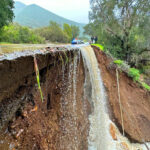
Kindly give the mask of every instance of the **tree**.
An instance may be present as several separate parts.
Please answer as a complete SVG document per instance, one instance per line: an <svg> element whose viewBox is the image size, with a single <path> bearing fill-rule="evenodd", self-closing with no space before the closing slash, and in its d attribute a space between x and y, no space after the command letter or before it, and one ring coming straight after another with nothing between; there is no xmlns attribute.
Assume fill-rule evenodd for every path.
<svg viewBox="0 0 150 150"><path fill-rule="evenodd" d="M45 38L47 41L52 42L67 43L69 40L69 36L61 29L60 25L55 22L53 22L51 21L49 26L47 27L36 29L35 32L36 33L41 36Z"/></svg>
<svg viewBox="0 0 150 150"><path fill-rule="evenodd" d="M144 45L149 35L145 33L146 26L147 20L150 16L150 0L90 0L90 2L92 10L90 13L89 17L91 22L92 25L93 23L94 29L98 32L96 32L100 37L99 36L100 41L105 43L106 47L110 52L115 54L118 57L120 57L125 60L130 61L130 58L131 54L136 53L141 50L145 48L146 45ZM146 32L149 32L150 30L148 27ZM150 25L149 23L148 26Z"/></svg>
<svg viewBox="0 0 150 150"><path fill-rule="evenodd" d="M12 21L13 17L13 10L12 9L14 8L14 4L13 0L0 0L0 30L3 26L8 25L8 23Z"/></svg>
<svg viewBox="0 0 150 150"><path fill-rule="evenodd" d="M76 25L71 25L72 34L72 38L75 38L79 36L80 32L80 31L79 27L75 26Z"/></svg>
<svg viewBox="0 0 150 150"><path fill-rule="evenodd" d="M69 25L69 24L64 23L63 28L64 32L68 35L69 39L69 41L71 41L73 37L72 36L72 30L70 26Z"/></svg>
<svg viewBox="0 0 150 150"><path fill-rule="evenodd" d="M84 27L84 34L89 34L87 35L94 36L96 34L95 29L95 27L93 23L90 23L85 26Z"/></svg>

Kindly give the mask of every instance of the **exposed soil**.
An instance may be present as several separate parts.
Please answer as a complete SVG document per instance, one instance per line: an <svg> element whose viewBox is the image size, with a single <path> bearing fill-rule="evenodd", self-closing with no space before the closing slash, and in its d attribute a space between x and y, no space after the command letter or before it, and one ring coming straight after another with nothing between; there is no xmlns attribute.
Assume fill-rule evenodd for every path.
<svg viewBox="0 0 150 150"><path fill-rule="evenodd" d="M88 116L90 112L90 104L86 98L84 98L84 71L82 59L78 60L77 67L77 80L73 82L74 74L74 70L69 76L70 69L74 67L74 55L76 55L76 52L68 52L66 53L70 61L67 63L63 52L60 52L64 61L63 63L58 52L54 55L50 54L44 55L38 55L37 59L39 67L41 80L41 87L43 92L44 98L44 102L42 103L39 91L37 85L34 70L33 57L24 57L14 61L6 61L2 62L2 68L6 71L4 72L1 69L1 73L6 73L7 74L2 76L2 83L0 88L2 93L3 93L0 98L1 103L1 113L2 117L0 119L1 124L1 128L8 126L8 131L4 132L2 131L0 138L0 149L25 150L76 150L76 149L80 150L87 149L87 141L89 126ZM2 91L6 90L11 94L8 95ZM12 77L10 80L8 73L9 72ZM76 88L76 92L74 91Z"/></svg>
<svg viewBox="0 0 150 150"><path fill-rule="evenodd" d="M46 53L44 54L36 54L40 74L41 86L44 98L44 102L41 101L41 97L38 89L34 67L33 56L20 57L10 60L4 60L0 61L0 126L1 133L0 134L0 149L8 150L84 150L88 149L88 143L87 139L89 131L89 123L88 116L91 112L91 105L84 93L85 74L82 60L82 56L77 60L77 64L75 66L75 56L78 52L78 50L64 52L60 50ZM119 72L121 102L123 110L123 117L126 137L127 135L132 142L150 142L150 93L135 83L123 72ZM121 132L121 115L118 100L116 73L116 65L111 65L112 59L106 56L107 55L95 47L94 50L98 60L99 66L108 97L110 106L112 113L111 118L118 126ZM114 140L117 140L114 127L110 125L111 134ZM86 91L89 95L91 89L89 84Z"/></svg>
<svg viewBox="0 0 150 150"><path fill-rule="evenodd" d="M132 79L127 76L128 75L122 72L119 72L119 77L120 91L121 101L123 112L123 116L125 132L126 134L132 142L150 142L150 92L147 91L135 83L134 83ZM116 71L116 67L118 66L112 65L112 59L107 56L106 55L106 54L95 47L93 47L97 58L98 59L99 67L101 71L102 78L107 92L109 101L113 115L112 121L113 120L119 127L121 131L121 116L119 104L118 99L117 84Z"/></svg>

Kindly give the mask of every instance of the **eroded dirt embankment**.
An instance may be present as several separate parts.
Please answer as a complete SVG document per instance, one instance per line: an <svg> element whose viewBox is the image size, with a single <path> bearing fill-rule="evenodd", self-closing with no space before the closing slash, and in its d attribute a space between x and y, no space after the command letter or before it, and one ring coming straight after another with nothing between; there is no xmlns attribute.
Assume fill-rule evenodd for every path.
<svg viewBox="0 0 150 150"><path fill-rule="evenodd" d="M133 82L133 80L127 76L128 75L122 72L119 72L119 77L120 91L121 101L123 112L124 127L125 129L126 134L132 142L137 142L135 141L142 142L146 142L150 141L150 93L137 85L137 84ZM121 116L118 98L117 80L116 75L116 67L115 65L111 65L112 61L112 59L107 56L106 55L106 54L95 47L93 47L97 58L98 59L99 67L101 71L102 78L107 92L110 105L112 113L112 119L119 127L121 131Z"/></svg>
<svg viewBox="0 0 150 150"><path fill-rule="evenodd" d="M91 107L88 98L91 92L91 87L90 82L88 82L85 89L85 74L82 56L79 55L79 50L75 48L74 50L60 49L51 49L51 47L47 53L40 52L35 55L21 56L17 58L9 60L9 59L0 60L0 125L1 132L0 135L0 149L37 150L37 149L42 150L84 150L88 149L88 144L87 140L89 131L89 123L88 116L91 112ZM140 87L135 83L124 73L120 71L119 76L120 92L123 111L123 117L125 130L125 134L133 141L144 142L150 141L150 93ZM108 97L111 110L110 112L112 119L118 126L121 131L121 117L118 99L116 72L116 66L111 65L112 60L106 56L103 52L96 48L94 50L98 60L99 66ZM44 98L44 102L42 103L40 94L38 89L34 67L34 60L33 56L36 56L40 74L41 86ZM87 80L91 81L87 76Z"/></svg>
<svg viewBox="0 0 150 150"><path fill-rule="evenodd" d="M1 74L0 83L0 126L1 130L0 139L0 149L36 150L54 150L87 149L87 141L89 125L88 116L90 112L90 105L88 101L84 96L84 81L85 79L83 63L81 57L76 57L78 50L64 52L60 50L61 51L50 52L43 54L36 54L36 57L39 69L42 89L44 98L44 103L41 102L40 94L38 89L34 67L33 56L20 57L13 60L4 60L0 62L0 76Z"/></svg>

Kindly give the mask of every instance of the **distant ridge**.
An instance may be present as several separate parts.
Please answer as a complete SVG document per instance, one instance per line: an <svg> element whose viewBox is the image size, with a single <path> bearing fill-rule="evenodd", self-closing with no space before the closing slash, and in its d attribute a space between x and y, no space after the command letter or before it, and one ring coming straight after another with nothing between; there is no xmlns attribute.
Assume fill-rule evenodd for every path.
<svg viewBox="0 0 150 150"><path fill-rule="evenodd" d="M15 17L18 13L19 15L19 13L22 9L26 7L26 5L20 2L15 2L14 8L15 7L14 11Z"/></svg>
<svg viewBox="0 0 150 150"><path fill-rule="evenodd" d="M54 21L61 25L64 25L62 24L66 23L70 25L75 25L79 27L82 33L85 24L75 22L70 20L57 15L39 6L35 4L30 5L26 5L22 3L17 1L16 3L15 1L15 7L14 11L15 15L14 22L16 22L20 24L20 25L27 26L33 28L35 28L47 26L49 25L50 21Z"/></svg>

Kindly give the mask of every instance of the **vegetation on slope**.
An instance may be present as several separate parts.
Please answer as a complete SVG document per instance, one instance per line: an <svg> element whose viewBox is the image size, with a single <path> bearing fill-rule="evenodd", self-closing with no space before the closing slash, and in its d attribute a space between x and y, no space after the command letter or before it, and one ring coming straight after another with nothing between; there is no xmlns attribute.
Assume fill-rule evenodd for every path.
<svg viewBox="0 0 150 150"><path fill-rule="evenodd" d="M114 63L117 64L118 68L122 71L125 71L128 75L130 77L134 80L132 81L139 83L140 85L141 86L148 90L149 92L150 90L150 86L141 80L140 77L141 75L140 70L136 69L137 68L132 68L125 63L124 61L120 60L115 60Z"/></svg>
<svg viewBox="0 0 150 150"><path fill-rule="evenodd" d="M98 44L91 44L92 46L96 46L97 47L101 50L104 51L104 47L102 45Z"/></svg>
<svg viewBox="0 0 150 150"><path fill-rule="evenodd" d="M91 0L90 3L91 7L90 16L90 23L85 26L85 33L91 36L98 36L98 43L102 43L105 48L105 52L109 52L113 57L119 60L123 60L127 62L132 68L136 68L140 70L140 72L144 73L144 79L150 86L150 43L150 27L149 29L150 23L150 12L149 14L150 6L150 0L134 0L136 1L128 0L120 1L110 0L104 1L106 0Z"/></svg>
<svg viewBox="0 0 150 150"><path fill-rule="evenodd" d="M147 49L148 50L149 49L150 37L150 27L149 29L150 23L150 16L149 12L150 8L150 4L149 0L134 0L136 1L128 0L120 1L110 0L104 1L106 0L92 0L90 1L91 7L90 18L90 22L85 28L85 33L86 33L91 36L98 36L98 42L103 44L106 50L107 50L115 57L126 61L131 64L131 59L133 54L139 55L139 53ZM134 65L135 61L134 63L131 65Z"/></svg>
<svg viewBox="0 0 150 150"><path fill-rule="evenodd" d="M124 61L119 59L113 58L115 57L111 55L109 51L104 51L103 46L99 44L92 44L90 45L95 46L97 47L101 50L105 52L109 57L110 55L113 60L113 63L117 65L117 67L119 70L124 72L128 74L127 75L133 79L133 81L139 83L139 85L148 90L149 92L150 90L150 86L140 79L141 75L141 71L139 69L135 68L131 68L131 66L127 64L128 63Z"/></svg>
<svg viewBox="0 0 150 150"><path fill-rule="evenodd" d="M120 66L121 65L123 64L123 61L121 60L115 60L114 63Z"/></svg>

